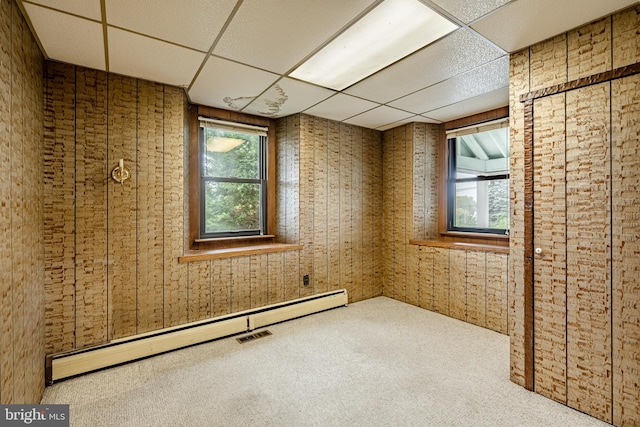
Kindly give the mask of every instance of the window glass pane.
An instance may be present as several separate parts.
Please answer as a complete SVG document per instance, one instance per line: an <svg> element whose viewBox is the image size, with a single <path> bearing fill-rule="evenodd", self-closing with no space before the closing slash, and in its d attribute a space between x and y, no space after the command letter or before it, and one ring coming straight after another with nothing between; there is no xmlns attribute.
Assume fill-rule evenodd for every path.
<svg viewBox="0 0 640 427"><path fill-rule="evenodd" d="M260 183L213 182L209 181L204 183L204 215L205 233L230 232L253 230L260 230Z"/></svg>
<svg viewBox="0 0 640 427"><path fill-rule="evenodd" d="M502 128L456 137L456 178L461 179L480 176L485 177L508 174L509 172L509 147L508 128Z"/></svg>
<svg viewBox="0 0 640 427"><path fill-rule="evenodd" d="M509 179L496 179L496 180L461 182L455 183L455 202L454 227L459 227L489 229L509 229Z"/></svg>
<svg viewBox="0 0 640 427"><path fill-rule="evenodd" d="M204 154L203 158L204 176L231 178L256 179L260 179L259 168L259 136L255 134L211 128L203 128L204 134Z"/></svg>

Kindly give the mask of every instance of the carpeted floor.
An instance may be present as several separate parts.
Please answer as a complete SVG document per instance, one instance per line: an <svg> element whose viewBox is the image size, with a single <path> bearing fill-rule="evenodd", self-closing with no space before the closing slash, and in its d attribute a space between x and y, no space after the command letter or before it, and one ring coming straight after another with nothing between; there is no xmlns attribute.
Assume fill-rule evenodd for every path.
<svg viewBox="0 0 640 427"><path fill-rule="evenodd" d="M240 344L233 337L200 345L58 383L46 389L42 404L69 403L72 426L426 426L603 426L607 424L523 389L509 381L509 340L506 336L387 298L381 297L268 327L273 335Z"/></svg>

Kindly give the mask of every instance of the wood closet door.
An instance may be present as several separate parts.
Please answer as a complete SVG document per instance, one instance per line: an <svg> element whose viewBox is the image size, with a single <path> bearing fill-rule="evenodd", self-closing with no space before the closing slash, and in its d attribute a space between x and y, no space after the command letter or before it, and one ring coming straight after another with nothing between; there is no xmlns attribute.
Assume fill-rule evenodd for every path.
<svg viewBox="0 0 640 427"><path fill-rule="evenodd" d="M534 259L534 383L535 391L609 422L612 418L611 304L611 170L610 83L605 83L536 100L534 106L534 252L538 252Z"/></svg>

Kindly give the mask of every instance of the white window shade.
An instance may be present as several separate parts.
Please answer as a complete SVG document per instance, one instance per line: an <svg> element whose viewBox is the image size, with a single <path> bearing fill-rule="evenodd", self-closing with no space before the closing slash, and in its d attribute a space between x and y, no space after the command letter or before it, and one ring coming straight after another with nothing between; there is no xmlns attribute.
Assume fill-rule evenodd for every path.
<svg viewBox="0 0 640 427"><path fill-rule="evenodd" d="M267 136L267 127L258 126L240 123L230 122L204 117L200 116L199 119L200 125L201 127L210 128L223 129L229 131L256 134L260 136Z"/></svg>

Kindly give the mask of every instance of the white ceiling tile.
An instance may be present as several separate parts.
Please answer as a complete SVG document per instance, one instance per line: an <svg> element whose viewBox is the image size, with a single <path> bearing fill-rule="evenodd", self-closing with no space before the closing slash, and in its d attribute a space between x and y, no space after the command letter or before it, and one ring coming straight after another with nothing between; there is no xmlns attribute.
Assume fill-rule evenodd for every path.
<svg viewBox="0 0 640 427"><path fill-rule="evenodd" d="M237 13L214 50L214 54L278 73L284 73L289 70L340 30L355 17L367 8L375 0L322 0L297 0L293 1L273 0L254 0L243 2Z"/></svg>
<svg viewBox="0 0 640 427"><path fill-rule="evenodd" d="M460 102L435 110L427 112L424 115L443 122L454 120L505 106L509 105L509 87L504 87L472 98L466 99Z"/></svg>
<svg viewBox="0 0 640 427"><path fill-rule="evenodd" d="M609 14L612 12L637 3L639 0L617 0L595 1L573 0L519 0L513 2L473 24L472 28L508 52L513 52L562 33Z"/></svg>
<svg viewBox="0 0 640 427"><path fill-rule="evenodd" d="M438 124L442 122L424 117L419 115L415 115L402 120L401 120L381 126L375 129L383 131L390 129L403 125L410 123L416 122L421 123L425 123Z"/></svg>
<svg viewBox="0 0 640 427"><path fill-rule="evenodd" d="M249 113L262 116L275 117L281 117L297 113L335 94L335 92L330 90L287 78L284 78L277 82L263 94L248 105L243 111Z"/></svg>
<svg viewBox="0 0 640 427"><path fill-rule="evenodd" d="M147 37L110 27L108 31L109 65L110 71L121 74L177 86L186 86L190 84L194 75L206 56L204 53L199 52L163 42Z"/></svg>
<svg viewBox="0 0 640 427"><path fill-rule="evenodd" d="M38 6L25 3L24 6L37 33L47 56L52 59L96 69L105 70L104 42L101 24L85 19L58 12Z"/></svg>
<svg viewBox="0 0 640 427"><path fill-rule="evenodd" d="M388 105L418 114L438 108L503 87L509 85L509 59L507 55L487 64L402 98Z"/></svg>
<svg viewBox="0 0 640 427"><path fill-rule="evenodd" d="M268 88L278 79L278 75L253 68L217 57L210 57L190 89L189 94L191 101L200 104L237 111L242 109Z"/></svg>
<svg viewBox="0 0 640 427"><path fill-rule="evenodd" d="M30 3L43 5L66 12L89 18L95 20L102 21L101 12L100 0L30 0L22 2L25 4Z"/></svg>
<svg viewBox="0 0 640 427"><path fill-rule="evenodd" d="M381 106L345 120L346 123L352 124L363 127L377 129L389 124L395 123L401 120L407 119L413 116L413 114L386 106Z"/></svg>
<svg viewBox="0 0 640 427"><path fill-rule="evenodd" d="M332 120L341 121L376 107L380 104L343 94L339 93L334 96L304 111L306 113L320 117L331 119Z"/></svg>
<svg viewBox="0 0 640 427"><path fill-rule="evenodd" d="M464 72L502 56L504 52L479 38L475 36L467 29L460 29L441 40L370 77L344 91L350 94L381 103L386 103Z"/></svg>
<svg viewBox="0 0 640 427"><path fill-rule="evenodd" d="M467 24L479 18L511 1L512 0L431 0L436 4L441 7L454 16Z"/></svg>
<svg viewBox="0 0 640 427"><path fill-rule="evenodd" d="M178 44L207 52L225 23L228 16L236 3L236 0L162 0L161 4L156 0L107 0L105 5L108 24L120 27Z"/></svg>

